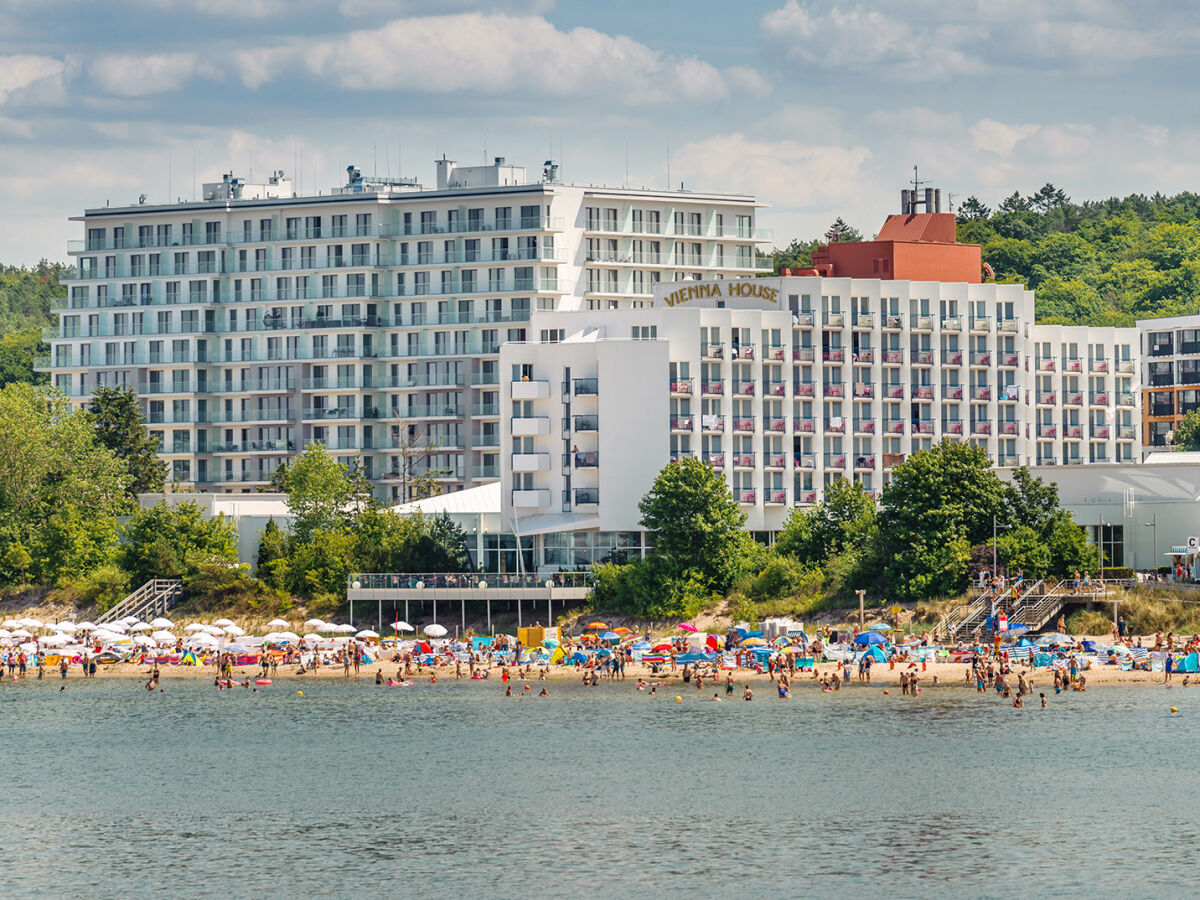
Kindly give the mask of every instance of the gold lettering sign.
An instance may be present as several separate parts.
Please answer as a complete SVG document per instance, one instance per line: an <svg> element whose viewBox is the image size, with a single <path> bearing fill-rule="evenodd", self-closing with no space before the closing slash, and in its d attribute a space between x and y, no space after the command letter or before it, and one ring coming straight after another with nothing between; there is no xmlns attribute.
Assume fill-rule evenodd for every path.
<svg viewBox="0 0 1200 900"><path fill-rule="evenodd" d="M722 298L722 285L728 297L756 298L765 300L778 305L779 290L755 280L745 279L696 284L678 289L664 296L663 301L666 306L671 307L697 299Z"/></svg>

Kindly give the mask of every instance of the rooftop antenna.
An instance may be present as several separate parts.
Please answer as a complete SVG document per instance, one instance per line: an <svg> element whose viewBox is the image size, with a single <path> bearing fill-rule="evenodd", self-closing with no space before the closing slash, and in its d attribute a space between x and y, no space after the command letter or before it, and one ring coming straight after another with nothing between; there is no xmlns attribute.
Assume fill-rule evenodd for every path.
<svg viewBox="0 0 1200 900"><path fill-rule="evenodd" d="M947 192L948 202L948 211L952 214L954 211L954 198L959 195L952 192Z"/></svg>
<svg viewBox="0 0 1200 900"><path fill-rule="evenodd" d="M914 194L918 192L921 185L929 183L928 182L919 180L918 175L918 165L914 163L913 170L914 174L912 183Z"/></svg>

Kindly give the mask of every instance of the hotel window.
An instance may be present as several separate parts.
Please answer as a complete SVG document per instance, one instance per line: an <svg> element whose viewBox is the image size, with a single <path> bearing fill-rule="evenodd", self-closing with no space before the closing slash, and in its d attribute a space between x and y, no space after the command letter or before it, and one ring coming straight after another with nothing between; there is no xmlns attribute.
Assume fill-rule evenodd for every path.
<svg viewBox="0 0 1200 900"><path fill-rule="evenodd" d="M563 340L565 333L565 329L542 329L540 333L541 338L540 342L544 344L549 343L558 343Z"/></svg>
<svg viewBox="0 0 1200 900"><path fill-rule="evenodd" d="M646 233L655 234L662 234L661 217L661 212L657 210L650 210L646 212L646 225L645 229Z"/></svg>
<svg viewBox="0 0 1200 900"><path fill-rule="evenodd" d="M269 269L268 258L268 252L265 248L255 249L255 271L263 271Z"/></svg>
<svg viewBox="0 0 1200 900"><path fill-rule="evenodd" d="M724 256L724 246L720 244L716 244L714 250L714 267L724 267L725 263Z"/></svg>
<svg viewBox="0 0 1200 900"><path fill-rule="evenodd" d="M221 239L221 222L207 222L205 225L205 242L209 244L219 243Z"/></svg>
<svg viewBox="0 0 1200 900"><path fill-rule="evenodd" d="M640 233L644 231L644 214L642 210L632 210L631 231L635 233Z"/></svg>
<svg viewBox="0 0 1200 900"><path fill-rule="evenodd" d="M369 212L364 214L356 214L355 219L355 236L369 236L371 232L372 220L372 216Z"/></svg>
<svg viewBox="0 0 1200 900"><path fill-rule="evenodd" d="M657 325L651 325L647 326L632 326L632 340L657 340Z"/></svg>
<svg viewBox="0 0 1200 900"><path fill-rule="evenodd" d="M600 208L588 207L585 209L586 217L586 229L593 231L600 229Z"/></svg>
<svg viewBox="0 0 1200 900"><path fill-rule="evenodd" d="M604 208L604 231L618 231L617 216L617 210L614 208Z"/></svg>
<svg viewBox="0 0 1200 900"><path fill-rule="evenodd" d="M361 297L366 295L365 274L361 273L347 275L347 296Z"/></svg>
<svg viewBox="0 0 1200 900"><path fill-rule="evenodd" d="M496 230L510 230L512 226L511 223L512 212L511 207L498 207L494 210Z"/></svg>

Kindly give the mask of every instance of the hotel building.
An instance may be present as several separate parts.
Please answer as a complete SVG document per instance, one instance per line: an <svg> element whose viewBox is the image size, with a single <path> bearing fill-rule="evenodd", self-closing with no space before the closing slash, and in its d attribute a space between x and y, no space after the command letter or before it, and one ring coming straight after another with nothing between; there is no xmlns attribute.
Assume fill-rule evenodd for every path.
<svg viewBox="0 0 1200 900"><path fill-rule="evenodd" d="M756 201L750 196L562 185L551 162L534 181L500 157L491 165L464 167L438 159L436 189L408 180L369 179L350 166L345 186L317 196L298 196L281 171L259 185L230 176L204 187L201 201L88 209L79 219L85 237L69 246L78 275L58 309L59 324L46 332L51 354L37 365L63 393L82 405L97 386L127 384L135 390L176 484L200 490L247 491L269 482L275 469L309 442L322 441L346 463L358 459L383 500L403 501L416 478L435 478L447 492L498 478L507 415L501 409L500 345L545 340L530 325L531 315L559 310L613 311L648 306L659 281L749 278L757 269L755 247L767 237L755 224Z"/></svg>

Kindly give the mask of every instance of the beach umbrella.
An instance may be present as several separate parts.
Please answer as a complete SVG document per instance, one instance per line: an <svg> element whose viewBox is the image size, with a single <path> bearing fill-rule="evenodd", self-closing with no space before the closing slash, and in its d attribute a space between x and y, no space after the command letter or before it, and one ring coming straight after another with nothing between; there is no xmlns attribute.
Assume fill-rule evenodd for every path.
<svg viewBox="0 0 1200 900"><path fill-rule="evenodd" d="M296 633L289 631L279 633L278 637L282 640L293 642L298 642L302 639Z"/></svg>
<svg viewBox="0 0 1200 900"><path fill-rule="evenodd" d="M322 625L325 624L324 621L318 618L311 618L303 623L305 627L314 628L318 628Z"/></svg>
<svg viewBox="0 0 1200 900"><path fill-rule="evenodd" d="M654 645L652 649L656 652L668 652L673 649L673 644L664 641Z"/></svg>
<svg viewBox="0 0 1200 900"><path fill-rule="evenodd" d="M144 634L138 634L133 637L133 643L140 646L155 646L156 642L153 638Z"/></svg>
<svg viewBox="0 0 1200 900"><path fill-rule="evenodd" d="M170 631L161 630L153 633L151 636L156 642L165 644L170 643L174 643L175 637Z"/></svg>
<svg viewBox="0 0 1200 900"><path fill-rule="evenodd" d="M129 625L122 620L112 621L101 626L103 630L125 634L129 629Z"/></svg>
<svg viewBox="0 0 1200 900"><path fill-rule="evenodd" d="M120 621L124 622L125 624L130 625L137 623L139 621L138 617L133 615L128 615L130 616L123 617Z"/></svg>
<svg viewBox="0 0 1200 900"><path fill-rule="evenodd" d="M77 624L76 629L80 631L89 631L96 630L97 626L89 621L85 621Z"/></svg>
<svg viewBox="0 0 1200 900"><path fill-rule="evenodd" d="M46 626L39 620L35 618L27 618L20 620L20 625L26 628L39 629Z"/></svg>
<svg viewBox="0 0 1200 900"><path fill-rule="evenodd" d="M267 623L267 627L274 628L287 628L290 623L282 619L276 618Z"/></svg>
<svg viewBox="0 0 1200 900"><path fill-rule="evenodd" d="M698 628L690 623L686 622L680 622L677 627L687 632L692 633L696 633L700 630Z"/></svg>
<svg viewBox="0 0 1200 900"><path fill-rule="evenodd" d="M334 623L323 623L315 627L317 631L324 634L337 633L340 631L340 627Z"/></svg>
<svg viewBox="0 0 1200 900"><path fill-rule="evenodd" d="M623 635L632 633L632 629L622 626L614 629L613 630L614 633Z"/></svg>
<svg viewBox="0 0 1200 900"><path fill-rule="evenodd" d="M342 625L338 626L338 631L343 634L352 634L356 631L355 626L347 623Z"/></svg>
<svg viewBox="0 0 1200 900"><path fill-rule="evenodd" d="M1039 638L1036 643L1040 646L1046 646L1052 644L1068 644L1073 642L1071 637L1065 634L1059 633L1050 633Z"/></svg>
<svg viewBox="0 0 1200 900"><path fill-rule="evenodd" d="M245 635L246 632L240 627L234 624L229 625L224 627L223 630L226 635L235 637Z"/></svg>
<svg viewBox="0 0 1200 900"><path fill-rule="evenodd" d="M377 638L381 635L374 631L369 629L365 629L357 632L356 637L365 639L372 638Z"/></svg>
<svg viewBox="0 0 1200 900"><path fill-rule="evenodd" d="M601 640L619 640L619 636L616 632L609 631L601 635Z"/></svg>
<svg viewBox="0 0 1200 900"><path fill-rule="evenodd" d="M12 632L6 628L0 628L0 639L4 639L12 637Z"/></svg>
<svg viewBox="0 0 1200 900"><path fill-rule="evenodd" d="M149 624L144 622L138 622L131 626L130 630L136 632L152 631L154 627Z"/></svg>
<svg viewBox="0 0 1200 900"><path fill-rule="evenodd" d="M223 649L230 652L247 652L247 647L237 643L232 643L225 646Z"/></svg>
<svg viewBox="0 0 1200 900"><path fill-rule="evenodd" d="M764 639L757 637L751 637L740 642L739 646L746 647L762 646L767 643Z"/></svg>
<svg viewBox="0 0 1200 900"><path fill-rule="evenodd" d="M157 617L149 623L154 629L169 629L173 627L173 623L168 619L164 617Z"/></svg>
<svg viewBox="0 0 1200 900"><path fill-rule="evenodd" d="M70 642L71 639L66 635L62 633L57 633L43 639L41 644L48 646L57 646L64 645Z"/></svg>
<svg viewBox="0 0 1200 900"><path fill-rule="evenodd" d="M854 642L860 646L882 645L886 643L886 639L880 633L868 631L860 634L854 638Z"/></svg>
<svg viewBox="0 0 1200 900"><path fill-rule="evenodd" d="M227 618L221 618L211 623L214 625L221 628L224 628L230 625L236 624L231 620Z"/></svg>
<svg viewBox="0 0 1200 900"><path fill-rule="evenodd" d="M24 628L19 628L16 630L12 631L10 636L14 638L23 638L32 637L33 635L28 631Z"/></svg>
<svg viewBox="0 0 1200 900"><path fill-rule="evenodd" d="M217 638L205 632L195 634L186 641L190 644L215 647L220 643Z"/></svg>
<svg viewBox="0 0 1200 900"><path fill-rule="evenodd" d="M886 632L892 630L892 627L886 623L880 622L872 625L869 629L870 631L879 632Z"/></svg>
<svg viewBox="0 0 1200 900"><path fill-rule="evenodd" d="M447 632L446 628L437 623L425 626L424 631L425 634L431 637L438 638L445 636Z"/></svg>
<svg viewBox="0 0 1200 900"><path fill-rule="evenodd" d="M206 625L194 622L185 626L184 631L189 633L194 632L201 632L207 629Z"/></svg>
<svg viewBox="0 0 1200 900"><path fill-rule="evenodd" d="M406 622L395 622L393 626L395 632L411 632L415 630L413 626Z"/></svg>
<svg viewBox="0 0 1200 900"><path fill-rule="evenodd" d="M604 623L599 621L595 621L590 623L586 626L588 629L592 629L607 630L608 626Z"/></svg>

